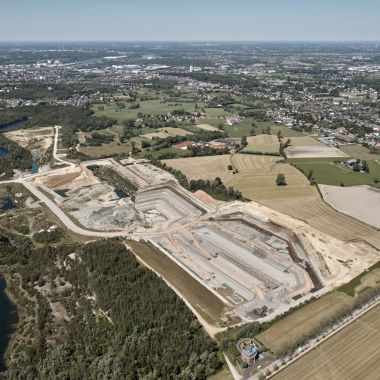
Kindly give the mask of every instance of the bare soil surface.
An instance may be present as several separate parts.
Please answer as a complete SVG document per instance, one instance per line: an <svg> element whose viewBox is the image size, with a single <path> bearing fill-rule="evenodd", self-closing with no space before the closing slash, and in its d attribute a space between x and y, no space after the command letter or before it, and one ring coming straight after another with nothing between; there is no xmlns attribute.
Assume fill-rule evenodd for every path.
<svg viewBox="0 0 380 380"><path fill-rule="evenodd" d="M325 201L337 210L354 218L380 229L380 189L376 189L369 186L359 186L345 187L325 185L319 185Z"/></svg>

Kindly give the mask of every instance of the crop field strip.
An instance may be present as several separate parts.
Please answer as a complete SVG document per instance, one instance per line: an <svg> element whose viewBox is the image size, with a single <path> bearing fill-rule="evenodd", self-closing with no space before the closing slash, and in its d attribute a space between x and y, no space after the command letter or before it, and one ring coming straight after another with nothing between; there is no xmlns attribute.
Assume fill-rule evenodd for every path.
<svg viewBox="0 0 380 380"><path fill-rule="evenodd" d="M278 154L280 144L277 137L273 135L269 135L263 134L264 135L252 136L248 137L247 140L248 145L243 149L243 152L257 152Z"/></svg>
<svg viewBox="0 0 380 380"><path fill-rule="evenodd" d="M375 380L379 379L380 367L379 353L380 345L380 320L379 316L380 308L380 304L318 346L272 378L274 380L291 380L336 379L354 380L358 379Z"/></svg>

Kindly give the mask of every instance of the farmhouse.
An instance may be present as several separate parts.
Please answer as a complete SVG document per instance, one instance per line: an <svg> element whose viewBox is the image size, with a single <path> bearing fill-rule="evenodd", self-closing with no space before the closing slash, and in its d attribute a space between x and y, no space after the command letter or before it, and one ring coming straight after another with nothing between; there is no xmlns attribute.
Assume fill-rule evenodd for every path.
<svg viewBox="0 0 380 380"><path fill-rule="evenodd" d="M237 349L241 356L242 361L246 363L248 365L252 365L256 360L259 354L258 348L253 340L254 339L246 338L242 338L237 344Z"/></svg>
<svg viewBox="0 0 380 380"><path fill-rule="evenodd" d="M178 143L172 146L175 148L182 150L187 150L188 148L189 147L193 145L193 142L191 141L185 141Z"/></svg>

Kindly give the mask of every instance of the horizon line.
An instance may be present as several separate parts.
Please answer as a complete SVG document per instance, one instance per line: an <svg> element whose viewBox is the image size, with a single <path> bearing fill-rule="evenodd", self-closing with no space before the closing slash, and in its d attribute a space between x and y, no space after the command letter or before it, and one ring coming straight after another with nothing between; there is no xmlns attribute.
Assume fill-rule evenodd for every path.
<svg viewBox="0 0 380 380"><path fill-rule="evenodd" d="M142 40L72 40L66 40L0 40L0 43L166 43L235 43L253 43L270 42L285 43L290 42L313 43L359 43L363 42L380 43L380 39L360 39L356 40L350 39L345 40L343 39L333 39L329 40L323 39L320 40L316 39L301 40L291 39L284 40L278 39L271 39L265 40L261 39L255 40L245 40L241 39L227 40L220 39L222 40L190 40L169 40L171 39L153 40L155 39L150 40L146 39Z"/></svg>

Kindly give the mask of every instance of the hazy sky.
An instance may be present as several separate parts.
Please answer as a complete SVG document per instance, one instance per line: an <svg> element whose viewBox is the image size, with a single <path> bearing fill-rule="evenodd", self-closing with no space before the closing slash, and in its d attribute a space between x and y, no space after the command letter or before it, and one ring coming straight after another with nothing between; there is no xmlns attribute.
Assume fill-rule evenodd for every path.
<svg viewBox="0 0 380 380"><path fill-rule="evenodd" d="M362 40L380 40L380 0L185 0L0 0L0 41L42 41L57 40L61 41L110 40L132 41L137 40Z"/></svg>

